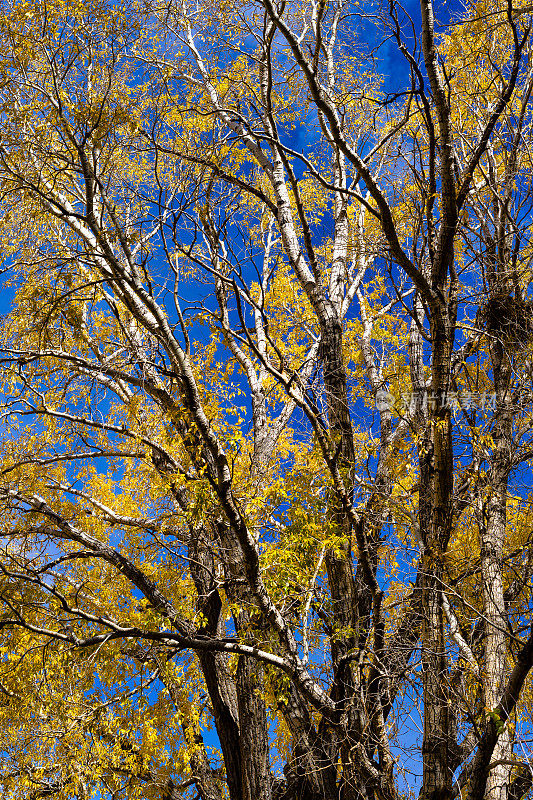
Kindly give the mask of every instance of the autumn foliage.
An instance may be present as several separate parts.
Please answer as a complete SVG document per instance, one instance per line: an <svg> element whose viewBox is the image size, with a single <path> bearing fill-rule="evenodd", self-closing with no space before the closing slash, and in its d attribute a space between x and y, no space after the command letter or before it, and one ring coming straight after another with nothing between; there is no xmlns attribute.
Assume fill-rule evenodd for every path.
<svg viewBox="0 0 533 800"><path fill-rule="evenodd" d="M399 3L274 0L197 1L5 0L0 8L0 230L5 298L0 345L3 410L0 432L0 782L5 800L178 800L456 800L517 800L531 796L532 628L533 277L533 101L532 8L521 0L480 0L455 11L449 4L420 0L410 15Z"/></svg>

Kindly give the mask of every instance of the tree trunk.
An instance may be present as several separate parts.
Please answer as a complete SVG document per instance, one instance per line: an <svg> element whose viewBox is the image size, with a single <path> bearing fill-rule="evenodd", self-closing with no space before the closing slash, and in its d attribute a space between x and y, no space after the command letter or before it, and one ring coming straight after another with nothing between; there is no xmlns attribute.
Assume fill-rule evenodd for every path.
<svg viewBox="0 0 533 800"><path fill-rule="evenodd" d="M503 579L503 550L505 539L507 510L506 506L508 477L510 466L510 451L512 436L512 413L509 389L511 374L511 364L502 342L496 339L490 344L496 394L496 422L493 432L494 447L491 456L488 480L489 498L486 508L486 521L481 520L481 561L483 596L483 615L485 623L483 682L484 706L489 711L495 709L501 698L505 683L507 652L506 640L507 618L505 607ZM507 800L511 767L503 762L491 769L487 782L485 800ZM509 761L511 754L509 733L506 729L500 736L493 757L494 761Z"/></svg>

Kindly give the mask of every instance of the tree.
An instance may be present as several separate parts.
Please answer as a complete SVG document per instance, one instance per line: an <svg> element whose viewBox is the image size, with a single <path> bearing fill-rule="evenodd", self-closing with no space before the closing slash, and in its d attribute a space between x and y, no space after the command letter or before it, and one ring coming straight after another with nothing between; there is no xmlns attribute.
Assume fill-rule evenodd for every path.
<svg viewBox="0 0 533 800"><path fill-rule="evenodd" d="M3 324L2 532L0 669L2 781L5 797L315 800L393 800L417 794L422 800L517 800L531 795L530 739L533 651L530 580L533 572L529 478L532 450L531 191L532 112L531 7L521 3L481 0L453 16L426 0L410 14L393 0L384 7L333 2L151 3L31 3L4 3L0 34L2 235L6 283L14 296ZM378 57L385 42L403 61L403 76L388 80Z"/></svg>

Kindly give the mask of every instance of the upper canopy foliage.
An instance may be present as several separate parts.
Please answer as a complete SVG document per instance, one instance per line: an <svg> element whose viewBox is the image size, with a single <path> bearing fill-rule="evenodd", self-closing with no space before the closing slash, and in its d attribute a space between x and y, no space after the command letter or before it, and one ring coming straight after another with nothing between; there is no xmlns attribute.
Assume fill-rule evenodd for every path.
<svg viewBox="0 0 533 800"><path fill-rule="evenodd" d="M411 18L399 3L292 2L77 2L3 2L0 17L0 225L8 312L2 323L0 359L2 378L0 609L0 780L5 798L267 800L453 800L517 800L531 793L532 542L530 472L533 418L532 244L532 9L524 2L476 2L457 12L424 0ZM386 45L394 54L395 75L388 75L381 59Z"/></svg>

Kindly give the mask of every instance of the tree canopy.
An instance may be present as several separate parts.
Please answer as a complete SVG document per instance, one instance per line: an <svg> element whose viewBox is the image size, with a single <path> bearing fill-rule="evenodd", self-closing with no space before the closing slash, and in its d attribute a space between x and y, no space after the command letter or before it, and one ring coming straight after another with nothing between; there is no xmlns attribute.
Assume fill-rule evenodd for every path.
<svg viewBox="0 0 533 800"><path fill-rule="evenodd" d="M418 3L300 0L126 0L3 0L0 12L0 224L5 300L0 346L3 411L0 432L0 783L6 800L178 800L518 800L532 795L533 629L532 623L533 291L533 103L532 7L523 0L473 0L458 8L431 0Z"/></svg>

